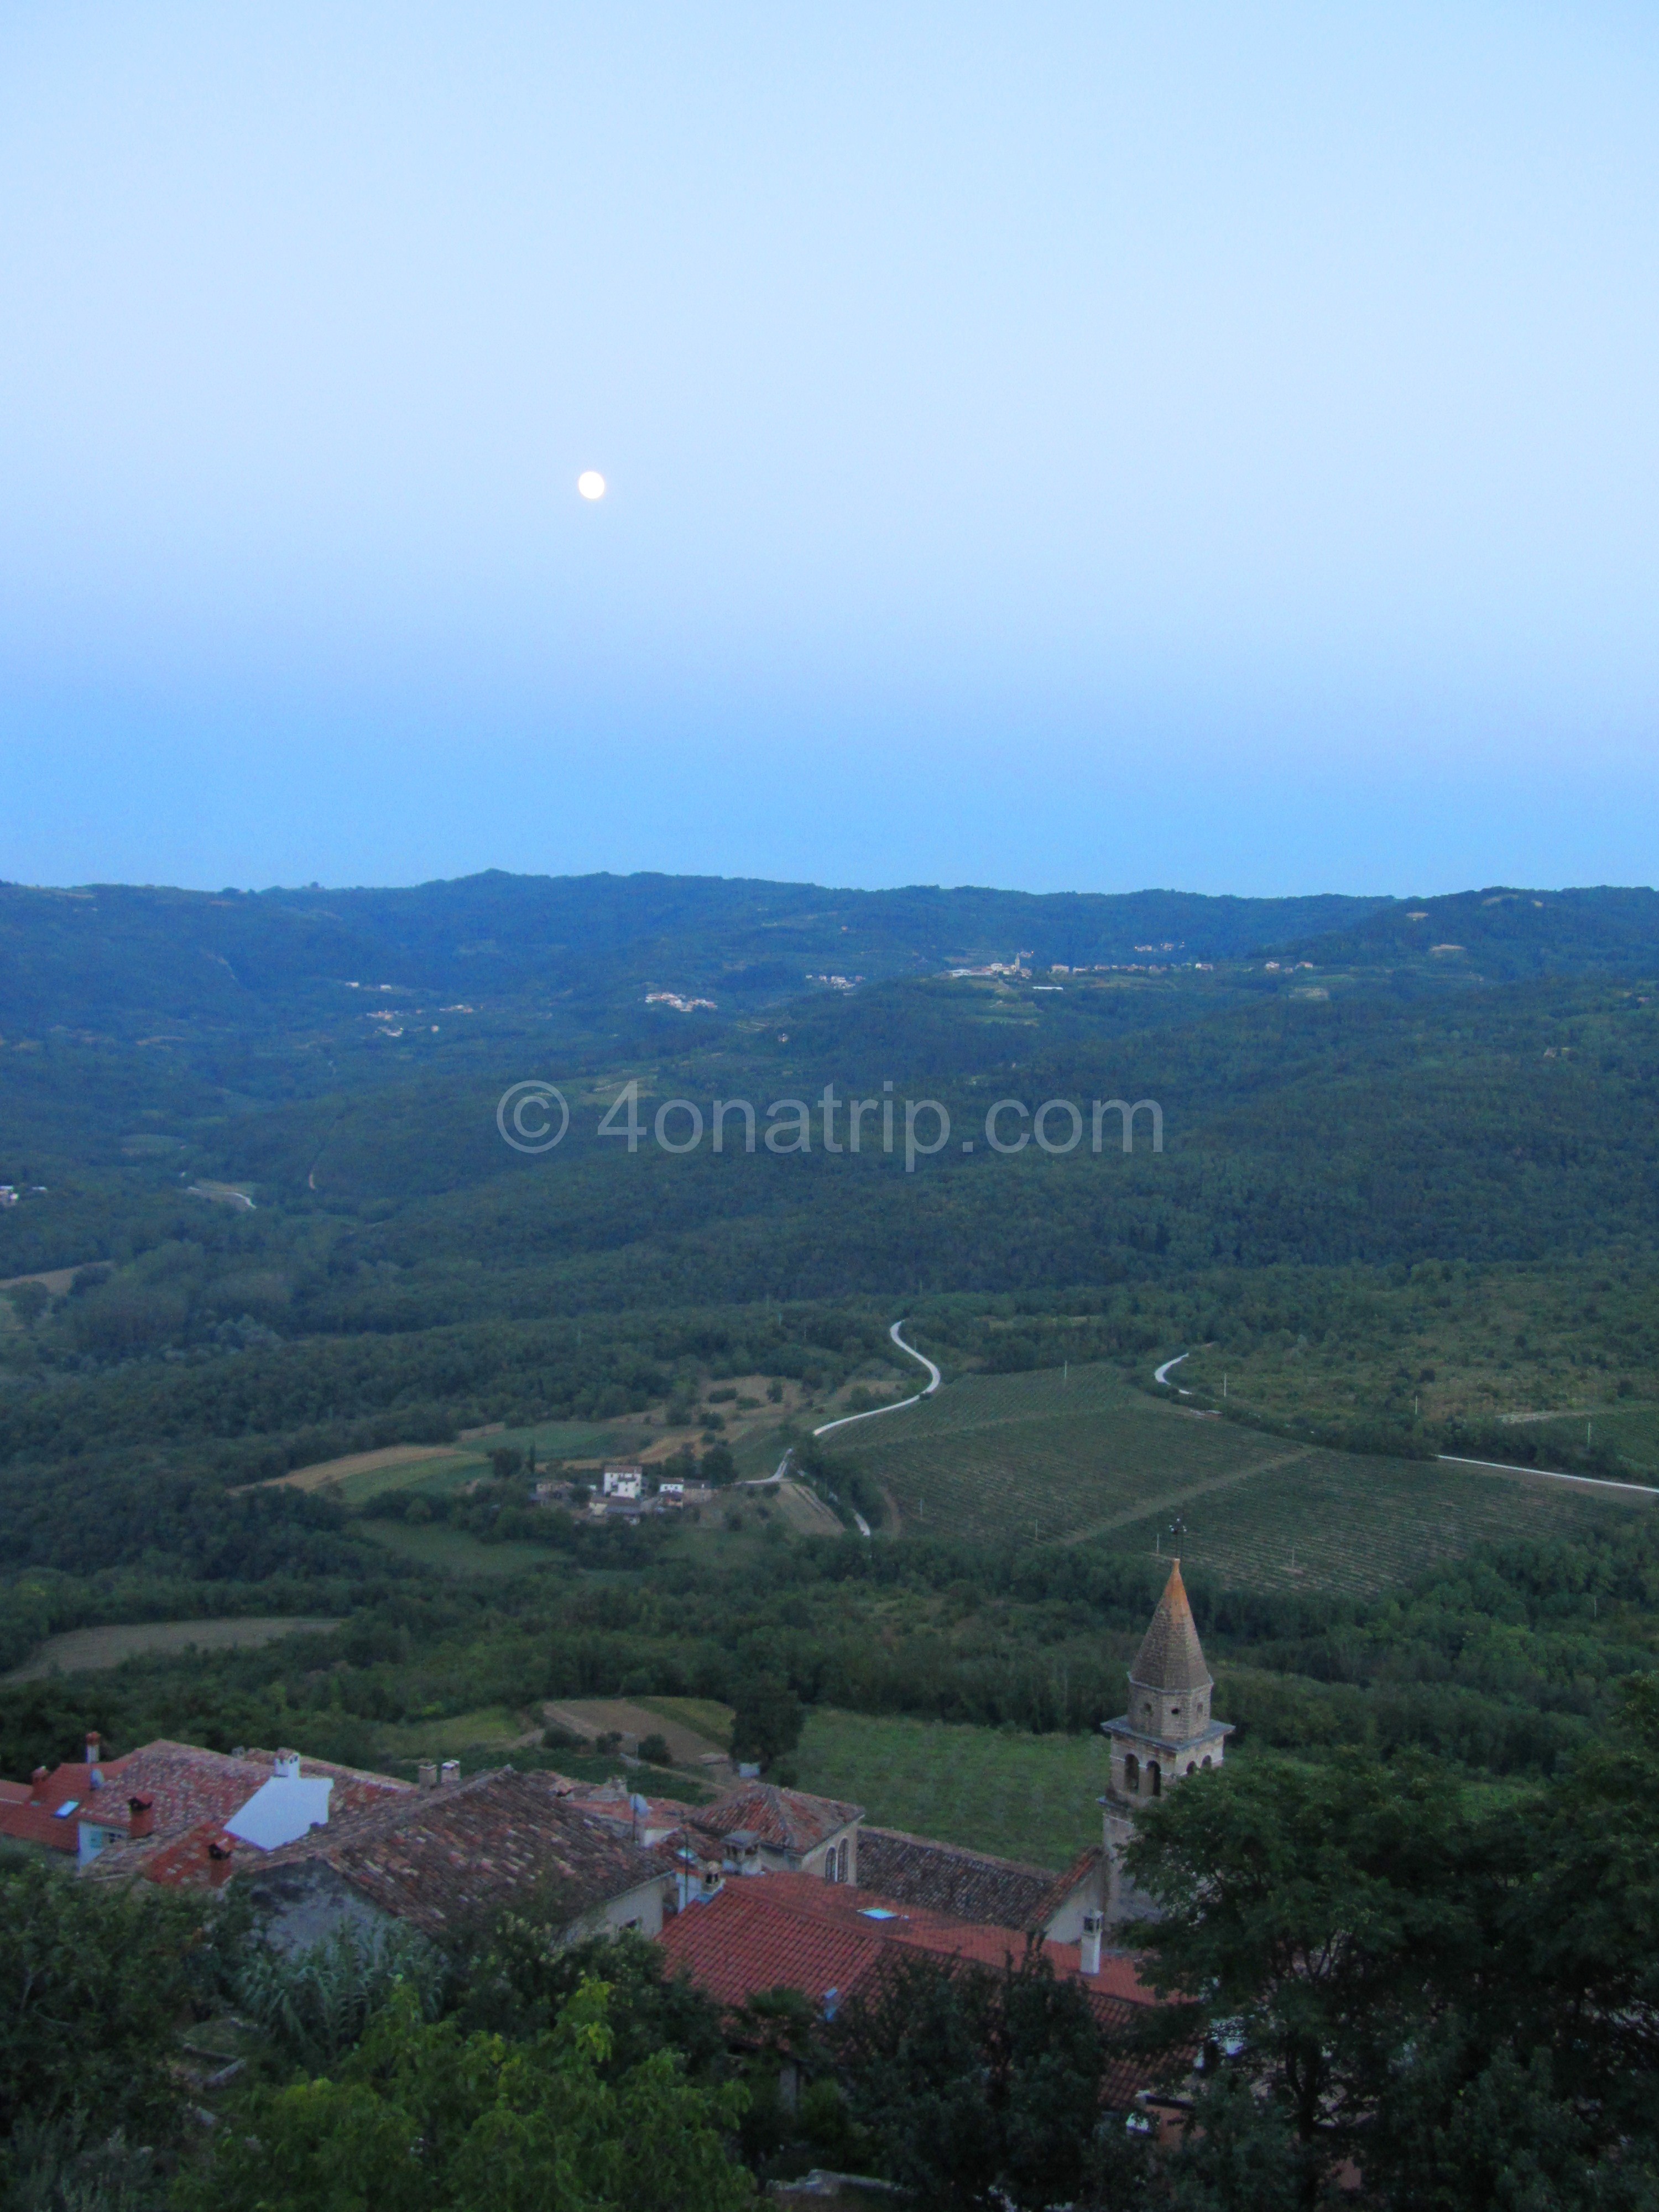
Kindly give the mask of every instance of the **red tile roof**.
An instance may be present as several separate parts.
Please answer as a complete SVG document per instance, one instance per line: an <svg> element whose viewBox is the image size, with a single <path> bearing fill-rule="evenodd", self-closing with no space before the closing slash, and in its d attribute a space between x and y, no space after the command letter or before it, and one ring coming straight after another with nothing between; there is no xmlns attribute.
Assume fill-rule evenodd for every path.
<svg viewBox="0 0 1659 2212"><path fill-rule="evenodd" d="M100 1759L101 1788L90 1787L91 1771L83 1761L64 1763L33 1785L0 1784L0 1836L74 1852L82 1822L90 1822L123 1838L118 1850L107 1851L94 1864L100 1878L136 1873L167 1883L210 1881L205 1843L271 1777L275 1753L254 1750L237 1757L161 1739L118 1758ZM330 1820L410 1790L409 1784L331 1762L303 1757L299 1769L303 1777L331 1779ZM149 1800L152 1827L143 1838L130 1838L130 1801L136 1796ZM76 1811L58 1818L57 1808L73 1801Z"/></svg>
<svg viewBox="0 0 1659 2212"><path fill-rule="evenodd" d="M798 1989L821 2006L832 1990L844 2002L906 1950L965 1960L995 1968L1020 1962L1028 1946L1023 1931L969 1923L919 1907L902 1907L866 1889L827 1883L813 1875L774 1874L729 1881L715 1897L687 1907L665 1925L659 1941L671 1962L719 2002L733 2008L773 1987ZM1079 1980L1103 2027L1121 2032L1160 2000L1139 1980L1133 1956L1108 1954L1097 1975L1082 1977L1079 1946L1045 1942L1042 1948L1058 1978ZM1194 2049L1184 2045L1149 2057L1121 2052L1109 2060L1102 2101L1113 2111L1129 2107L1139 2094L1190 2073ZM872 1910L890 1917L871 1919Z"/></svg>
<svg viewBox="0 0 1659 2212"><path fill-rule="evenodd" d="M845 1996L865 1981L878 1965L885 1948L882 1936L868 1924L862 1929L793 1910L781 1886L799 1881L815 1888L827 1887L815 1877L778 1875L732 1880L711 1899L688 1906L665 1926L659 1940L674 1968L684 1968L696 1983L722 2004L735 2007L763 1990L785 1986L801 1990L820 2004L832 1988Z"/></svg>
<svg viewBox="0 0 1659 2212"><path fill-rule="evenodd" d="M258 1872L307 1863L326 1864L373 1903L439 1941L507 1905L533 1903L556 1924L568 1925L595 1907L674 1873L674 1861L666 1850L641 1847L572 1802L560 1777L505 1769L480 1774L465 1784L407 1792L398 1802L364 1809L273 1852L247 1855Z"/></svg>
<svg viewBox="0 0 1659 2212"><path fill-rule="evenodd" d="M713 1804L687 1814L688 1824L713 1838L722 1838L741 1830L751 1832L766 1847L795 1854L806 1853L862 1816L862 1808L850 1802L830 1800L772 1784L757 1782L742 1785Z"/></svg>
<svg viewBox="0 0 1659 2212"><path fill-rule="evenodd" d="M848 1994L860 1959L868 1964L889 1945L899 1944L998 1967L1024 1957L1029 1940L1025 1930L964 1921L952 1915L896 1902L866 1888L830 1883L811 1875L774 1874L728 1881L716 1897L684 1911L663 1930L662 1943L713 1994L732 2004L759 1990L786 1984L819 1996L831 1985ZM1045 1942L1042 1948L1059 1977L1081 1978L1091 1994L1115 2006L1143 2006L1158 2002L1127 1954L1109 1953L1097 1976L1081 1978L1079 1946ZM813 1964L819 1986L799 1977L812 1961L835 1966L826 1979ZM791 1942L800 1951L799 1968L792 1963Z"/></svg>
<svg viewBox="0 0 1659 2212"><path fill-rule="evenodd" d="M860 1831L858 1870L861 1884L889 1899L948 1913L962 1920L1025 1929L1041 1929L1093 1872L1103 1854L1099 1845L1089 1846L1058 1876L1050 1869L990 1856L902 1832L865 1826Z"/></svg>

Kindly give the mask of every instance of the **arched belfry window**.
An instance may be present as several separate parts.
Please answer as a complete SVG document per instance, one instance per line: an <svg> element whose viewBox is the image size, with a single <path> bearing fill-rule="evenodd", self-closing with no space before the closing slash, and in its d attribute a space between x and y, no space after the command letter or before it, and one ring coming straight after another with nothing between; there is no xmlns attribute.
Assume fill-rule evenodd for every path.
<svg viewBox="0 0 1659 2212"><path fill-rule="evenodd" d="M1150 1793L1155 1799L1161 1795L1161 1787L1162 1777L1160 1765L1157 1760L1148 1761L1148 1771L1150 1778Z"/></svg>
<svg viewBox="0 0 1659 2212"><path fill-rule="evenodd" d="M1138 1794L1139 1788L1139 1763L1136 1755L1132 1752L1126 1755L1124 1765L1124 1784L1126 1792Z"/></svg>

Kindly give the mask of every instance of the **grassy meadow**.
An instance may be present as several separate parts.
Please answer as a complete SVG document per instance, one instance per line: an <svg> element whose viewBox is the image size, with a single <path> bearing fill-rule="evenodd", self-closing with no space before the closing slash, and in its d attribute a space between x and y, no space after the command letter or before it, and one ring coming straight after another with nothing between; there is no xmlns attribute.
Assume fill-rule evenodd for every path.
<svg viewBox="0 0 1659 2212"><path fill-rule="evenodd" d="M340 1625L335 1619L292 1616L249 1616L105 1626L70 1631L50 1637L21 1664L0 1678L0 1686L20 1684L59 1673L68 1674L110 1669L129 1660L195 1650L205 1652L252 1648L295 1633L327 1632Z"/></svg>
<svg viewBox="0 0 1659 2212"><path fill-rule="evenodd" d="M1044 1735L817 1708L809 1715L796 1760L803 1789L862 1804L870 1824L896 1827L982 1850L1059 1869L1100 1836L1099 1797L1108 1780L1109 1749L1102 1736Z"/></svg>

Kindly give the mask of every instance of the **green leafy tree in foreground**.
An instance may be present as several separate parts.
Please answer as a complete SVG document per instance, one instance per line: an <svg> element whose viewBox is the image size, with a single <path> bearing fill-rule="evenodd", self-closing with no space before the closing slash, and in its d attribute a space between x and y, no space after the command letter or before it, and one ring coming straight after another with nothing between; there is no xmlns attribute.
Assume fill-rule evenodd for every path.
<svg viewBox="0 0 1659 2212"><path fill-rule="evenodd" d="M741 2118L742 2091L689 2084L673 2052L659 2049L613 2080L605 2078L612 2048L605 1984L584 1981L550 2032L517 2045L484 2031L465 2036L454 2022L424 2023L412 1991L397 1990L337 2079L324 2077L254 2096L238 2121L221 2130L210 2157L181 2179L174 2194L178 2212L734 2212L754 2201L753 2180L727 2156L724 2138Z"/></svg>
<svg viewBox="0 0 1659 2212"><path fill-rule="evenodd" d="M1307 2191L1318 2173L1354 2154L1403 2053L1434 2013L1436 1993L1462 1969L1478 1986L1482 1948L1468 1878L1468 1841L1455 1793L1437 1776L1347 1756L1324 1768L1261 1760L1190 1781L1142 1825L1129 1854L1133 1876L1164 1904L1166 1917L1148 1933L1162 1988L1204 1994L1212 2017L1232 2023L1257 2075L1307 2154Z"/></svg>
<svg viewBox="0 0 1659 2212"><path fill-rule="evenodd" d="M835 2025L852 2117L878 2142L885 2170L930 2208L1125 2201L1139 2161L1119 2129L1107 2148L1100 2136L1100 2093L1107 2053L1085 1995L1074 1982L1058 1983L1041 1952L1001 1971L917 1955L896 1960L869 1993L854 1999Z"/></svg>
<svg viewBox="0 0 1659 2212"><path fill-rule="evenodd" d="M608 1991L605 2021L611 2048L599 2074L612 2081L665 2046L679 2054L690 2079L708 2081L723 2073L726 2052L720 2008L684 1974L670 1974L662 1947L632 1930L567 1945L561 1939L562 1922L556 1913L540 1914L531 1909L501 1916L468 1965L455 2015L465 2031L486 2030L518 2039L549 2032L586 1982L603 1981Z"/></svg>
<svg viewBox="0 0 1659 2212"><path fill-rule="evenodd" d="M1659 2205L1659 2148L1652 2100L1659 1912L1659 1682L1634 1683L1608 1735L1533 1802L1472 1815L1451 1776L1412 1761L1383 1765L1347 1754L1321 1768L1263 1759L1193 1780L1145 1819L1129 1855L1133 1877L1164 1904L1165 1918L1146 1932L1159 1986L1196 1996L1230 2057L1200 2094L1188 2142L1170 2176L1177 2203L1194 2212L1241 2212L1349 2198L1400 2212L1548 2212Z"/></svg>
<svg viewBox="0 0 1659 2212"><path fill-rule="evenodd" d="M191 1953L202 1917L195 1902L151 1892L139 1898L78 1882L67 1869L33 1860L0 1860L0 2142L12 2142L32 2129L63 2124L74 2135L88 2122L103 2136L118 2129L136 2142L152 2144L172 2137L179 2118L177 2091L169 2070L174 2029L192 1988Z"/></svg>

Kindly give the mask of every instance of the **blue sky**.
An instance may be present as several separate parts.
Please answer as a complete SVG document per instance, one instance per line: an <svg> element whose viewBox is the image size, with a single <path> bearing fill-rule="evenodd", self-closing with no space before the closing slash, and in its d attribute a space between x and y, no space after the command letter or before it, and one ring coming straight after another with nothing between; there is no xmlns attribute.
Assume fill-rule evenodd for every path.
<svg viewBox="0 0 1659 2212"><path fill-rule="evenodd" d="M405 882L493 866L1121 889L1430 890L1488 882L1651 881L1659 789L1659 15L1638 6L720 7L331 5L276 9L39 4L0 12L0 875L27 881ZM574 495L583 467L610 481L597 507Z"/></svg>

